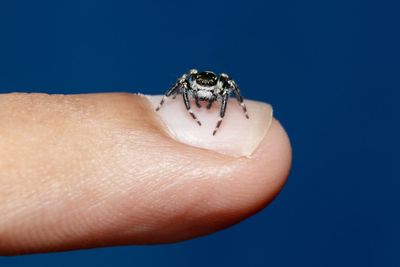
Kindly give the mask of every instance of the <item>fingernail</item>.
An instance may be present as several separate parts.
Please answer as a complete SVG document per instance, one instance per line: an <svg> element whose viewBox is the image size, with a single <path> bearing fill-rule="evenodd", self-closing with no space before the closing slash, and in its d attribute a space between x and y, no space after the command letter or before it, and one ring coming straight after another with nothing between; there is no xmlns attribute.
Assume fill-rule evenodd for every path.
<svg viewBox="0 0 400 267"><path fill-rule="evenodd" d="M199 109L193 101L191 110L202 126L200 126L185 107L183 100L180 95L174 99L168 97L158 111L156 111L163 96L155 95L157 96L146 96L151 103L155 112L158 114L172 138L189 145L197 147L212 150L224 154L237 157L244 156L251 156L266 135L272 122L273 117L273 113L271 105L257 101L245 100L244 102L247 108L249 119L247 119L242 107L235 99L229 99L225 115L214 136L213 134L220 118L220 102L214 102L210 109L206 109L207 103L201 103L202 107Z"/></svg>

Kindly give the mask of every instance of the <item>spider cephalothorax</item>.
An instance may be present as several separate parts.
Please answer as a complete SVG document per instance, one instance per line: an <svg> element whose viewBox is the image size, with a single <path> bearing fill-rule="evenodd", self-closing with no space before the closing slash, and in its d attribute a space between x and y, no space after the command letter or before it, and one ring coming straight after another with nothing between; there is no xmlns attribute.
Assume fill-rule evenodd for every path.
<svg viewBox="0 0 400 267"><path fill-rule="evenodd" d="M221 101L220 118L212 134L215 135L222 122L223 117L224 117L229 97L232 92L236 95L236 97L244 112L247 119L249 118L246 107L244 103L238 86L227 74L223 73L218 76L213 72L209 71L199 72L194 68L180 77L177 81L165 94L156 110L157 112L163 104L166 98L172 95L174 99L177 94L182 94L185 106L194 120L200 125L202 124L197 118L191 109L190 97L194 98L197 107L201 107L200 101L207 101L207 109L210 109L214 101Z"/></svg>
<svg viewBox="0 0 400 267"><path fill-rule="evenodd" d="M195 82L200 85L209 87L214 86L217 84L218 80L218 78L216 74L210 71L206 71L198 73L194 75L193 74L194 80Z"/></svg>

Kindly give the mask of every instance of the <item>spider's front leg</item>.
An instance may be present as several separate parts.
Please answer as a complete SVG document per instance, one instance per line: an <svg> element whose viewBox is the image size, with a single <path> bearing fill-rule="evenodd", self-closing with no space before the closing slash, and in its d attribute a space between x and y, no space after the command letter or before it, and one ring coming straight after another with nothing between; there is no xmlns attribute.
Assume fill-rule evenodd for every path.
<svg viewBox="0 0 400 267"><path fill-rule="evenodd" d="M196 94L194 98L195 98L195 103L198 108L201 108L200 100L198 96Z"/></svg>
<svg viewBox="0 0 400 267"><path fill-rule="evenodd" d="M164 103L166 99L172 95L172 99L175 99L177 95L178 94L179 94L181 89L186 86L188 85L188 78L190 79L192 76L198 72L196 69L191 69L191 70L181 76L173 86L169 89L167 91L164 95L155 111L159 111L159 110Z"/></svg>
<svg viewBox="0 0 400 267"><path fill-rule="evenodd" d="M164 103L166 99L172 95L173 95L173 99L175 98L178 93L179 90L182 85L182 83L180 79L179 81L174 84L165 94L162 98L159 104L156 109L156 111L160 111L159 110Z"/></svg>
<svg viewBox="0 0 400 267"><path fill-rule="evenodd" d="M240 93L240 90L236 83L232 80L231 79L230 83L232 90L234 93L237 99L237 100L241 106L245 115L248 120L249 118L249 117L246 106L243 101L243 98Z"/></svg>
<svg viewBox="0 0 400 267"><path fill-rule="evenodd" d="M222 96L220 112L220 119L219 119L215 128L213 132L213 135L215 135L219 128L221 124L226 111L227 104L229 97L229 93L228 95L227 93Z"/></svg>
<svg viewBox="0 0 400 267"><path fill-rule="evenodd" d="M211 108L213 103L215 100L214 99L210 99L208 102L207 106L205 107L208 109L210 109Z"/></svg>
<svg viewBox="0 0 400 267"><path fill-rule="evenodd" d="M188 90L189 90L189 86L187 83L183 89L183 93L182 91L184 103L186 108L194 120L197 122L199 126L201 126L201 122L198 120L196 116L191 109L191 105Z"/></svg>

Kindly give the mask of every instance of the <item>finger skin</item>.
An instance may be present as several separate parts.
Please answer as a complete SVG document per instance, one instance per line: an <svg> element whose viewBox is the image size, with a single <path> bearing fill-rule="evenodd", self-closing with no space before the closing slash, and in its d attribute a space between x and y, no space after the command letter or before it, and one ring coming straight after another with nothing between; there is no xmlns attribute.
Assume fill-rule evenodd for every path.
<svg viewBox="0 0 400 267"><path fill-rule="evenodd" d="M290 168L291 150L287 135L278 122L274 120L267 135L252 156L236 158L180 143L169 136L160 120L144 96L116 93L83 95L11 94L0 95L0 254L7 255L43 252L128 244L146 244L174 242L208 234L238 222L266 206L277 194L284 184Z"/></svg>

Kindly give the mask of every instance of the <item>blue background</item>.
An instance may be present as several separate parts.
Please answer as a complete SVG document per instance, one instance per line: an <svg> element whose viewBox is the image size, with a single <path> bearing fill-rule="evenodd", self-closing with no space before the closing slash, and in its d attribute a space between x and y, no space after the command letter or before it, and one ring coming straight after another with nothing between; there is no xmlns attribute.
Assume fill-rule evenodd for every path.
<svg viewBox="0 0 400 267"><path fill-rule="evenodd" d="M387 1L252 1L113 1L109 0L27 1L2 1L0 5L0 87L2 92L25 91L56 93L76 93L106 91L123 91L151 93L161 93L184 71L192 67L230 73L239 82L246 97L271 102L274 106L276 115L286 128L291 138L294 152L293 169L287 184L280 196L265 210L240 224L212 235L173 245L122 247L6 258L0 258L0 266L69 266L73 265L190 266L400 266L399 163L399 114L398 107L400 83L399 4Z"/></svg>

